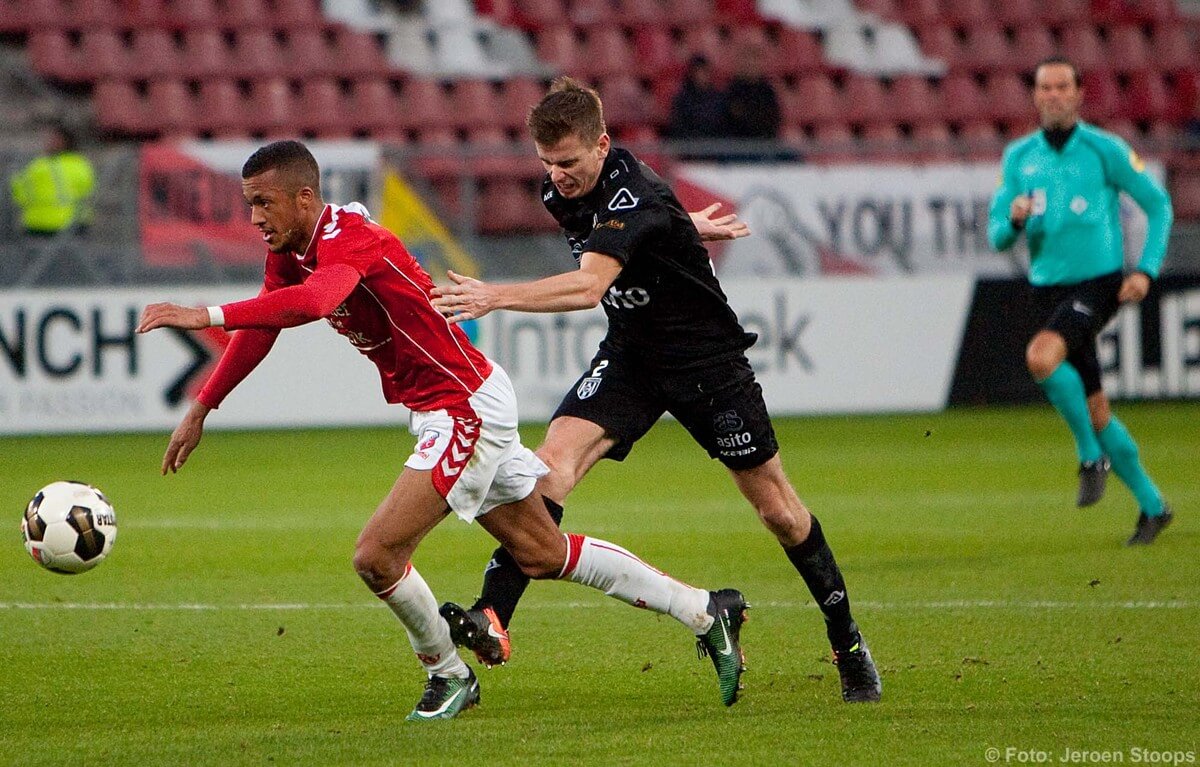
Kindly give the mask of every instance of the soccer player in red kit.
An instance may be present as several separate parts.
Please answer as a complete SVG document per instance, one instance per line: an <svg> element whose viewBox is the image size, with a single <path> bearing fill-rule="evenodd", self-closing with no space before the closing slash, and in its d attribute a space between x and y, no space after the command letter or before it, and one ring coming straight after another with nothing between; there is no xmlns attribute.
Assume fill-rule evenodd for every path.
<svg viewBox="0 0 1200 767"><path fill-rule="evenodd" d="M509 551L529 577L565 579L597 588L627 603L670 615L694 631L700 648L713 659L724 704L736 702L743 665L739 636L747 606L737 590L703 591L673 579L613 543L560 532L533 487L549 469L518 439L515 395L505 371L472 346L463 332L431 305L432 281L394 235L372 222L361 205L334 206L321 201L318 165L303 143L281 140L257 150L242 167L243 193L268 250L263 288L257 298L205 308L153 303L142 312L138 333L166 326L191 330L218 325L235 332L215 371L171 437L161 466L164 474L180 469L201 439L205 418L268 353L281 329L324 318L377 366L386 400L410 409L410 430L418 441L402 472L358 537L353 563L360 577L400 620L429 679L409 720L449 719L479 701L479 681L457 653L432 592L410 561L419 541L451 511L468 522L475 519Z"/></svg>

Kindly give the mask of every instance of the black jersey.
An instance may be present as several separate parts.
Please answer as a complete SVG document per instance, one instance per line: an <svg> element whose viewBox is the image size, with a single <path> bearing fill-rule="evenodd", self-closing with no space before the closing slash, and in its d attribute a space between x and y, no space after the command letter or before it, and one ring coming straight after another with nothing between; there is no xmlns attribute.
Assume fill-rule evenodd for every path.
<svg viewBox="0 0 1200 767"><path fill-rule="evenodd" d="M579 199L564 199L547 176L542 185L543 203L563 229L577 264L584 252L596 252L615 258L624 267L602 300L610 328L600 348L641 358L646 364L675 368L693 367L739 355L757 339L742 328L714 274L712 264L693 223L667 184L651 169L626 150L613 147L606 159L595 189Z"/></svg>

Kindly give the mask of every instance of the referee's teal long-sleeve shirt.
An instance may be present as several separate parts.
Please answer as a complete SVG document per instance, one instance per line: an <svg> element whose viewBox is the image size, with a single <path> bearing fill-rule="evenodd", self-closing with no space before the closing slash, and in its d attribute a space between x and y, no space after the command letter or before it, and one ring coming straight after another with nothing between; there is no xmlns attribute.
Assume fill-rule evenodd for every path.
<svg viewBox="0 0 1200 767"><path fill-rule="evenodd" d="M1170 199L1162 185L1145 171L1144 163L1124 140L1081 120L1060 152L1052 148L1041 130L1011 142L1004 151L1000 184L990 205L988 234L991 245L999 251L1012 247L1021 232L1010 221L1010 206L1018 195L1030 195L1033 207L1024 227L1031 257L1029 281L1037 286L1073 284L1122 270L1124 257L1118 198L1121 191L1127 192L1147 214L1149 225L1144 249L1136 269L1156 279L1162 266L1173 215Z"/></svg>

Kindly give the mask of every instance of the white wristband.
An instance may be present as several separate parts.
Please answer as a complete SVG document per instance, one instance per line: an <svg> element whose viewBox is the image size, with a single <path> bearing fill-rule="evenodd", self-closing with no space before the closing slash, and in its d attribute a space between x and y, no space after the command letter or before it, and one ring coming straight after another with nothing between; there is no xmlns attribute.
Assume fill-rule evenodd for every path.
<svg viewBox="0 0 1200 767"><path fill-rule="evenodd" d="M209 306L207 309L209 316L209 325L213 327L223 327L225 322L224 314L222 308L219 306Z"/></svg>

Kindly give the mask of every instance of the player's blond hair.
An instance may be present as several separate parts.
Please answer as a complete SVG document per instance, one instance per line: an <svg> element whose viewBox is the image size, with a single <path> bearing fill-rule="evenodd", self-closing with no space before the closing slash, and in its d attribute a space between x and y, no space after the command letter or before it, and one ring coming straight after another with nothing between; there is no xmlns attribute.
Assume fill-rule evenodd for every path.
<svg viewBox="0 0 1200 767"><path fill-rule="evenodd" d="M531 110L526 121L533 139L539 145L552 146L573 133L587 143L596 142L606 131L602 102L596 91L570 77L563 76L555 79L547 93Z"/></svg>

